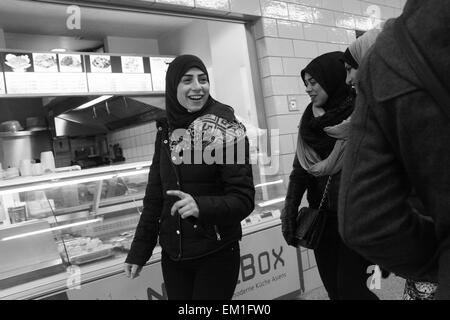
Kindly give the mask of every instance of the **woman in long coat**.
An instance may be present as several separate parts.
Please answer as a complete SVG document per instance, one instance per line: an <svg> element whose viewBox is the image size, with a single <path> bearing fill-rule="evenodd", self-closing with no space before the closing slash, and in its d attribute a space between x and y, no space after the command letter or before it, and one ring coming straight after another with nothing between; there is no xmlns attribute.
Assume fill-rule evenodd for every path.
<svg viewBox="0 0 450 320"><path fill-rule="evenodd" d="M354 97L350 89L345 83L346 73L342 61L342 52L332 52L317 57L300 73L311 101L300 120L297 147L282 216L282 230L287 243L293 246L297 245L295 237L296 221L297 212L303 196L306 190L309 207L318 208L328 180L331 175L331 181L324 206L326 213L326 222L324 231L318 246L314 252L320 276L330 299L334 300L347 299L378 299L376 295L368 289L366 283L370 275L367 271L371 263L347 247L342 241L339 235L337 222L338 198L342 160L348 133L349 119L354 109Z"/></svg>

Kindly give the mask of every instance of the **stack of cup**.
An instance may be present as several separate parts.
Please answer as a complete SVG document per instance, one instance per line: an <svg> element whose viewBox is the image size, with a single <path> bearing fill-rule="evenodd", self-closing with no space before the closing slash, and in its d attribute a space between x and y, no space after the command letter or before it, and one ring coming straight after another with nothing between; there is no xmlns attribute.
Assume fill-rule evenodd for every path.
<svg viewBox="0 0 450 320"><path fill-rule="evenodd" d="M23 159L21 160L20 161L19 167L20 175L23 176L31 176L32 174L32 164L30 159Z"/></svg>
<svg viewBox="0 0 450 320"><path fill-rule="evenodd" d="M37 176L42 174L42 168L41 163L32 163L31 167L31 171L33 176Z"/></svg>
<svg viewBox="0 0 450 320"><path fill-rule="evenodd" d="M46 152L41 152L40 158L41 162L41 169L43 173L51 173L55 171L55 162L54 157L52 151L44 151Z"/></svg>

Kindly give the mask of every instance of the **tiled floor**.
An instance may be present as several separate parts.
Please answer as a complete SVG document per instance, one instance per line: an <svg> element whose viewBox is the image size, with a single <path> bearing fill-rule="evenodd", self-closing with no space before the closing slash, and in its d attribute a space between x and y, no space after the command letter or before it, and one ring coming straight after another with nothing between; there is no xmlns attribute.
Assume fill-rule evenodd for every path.
<svg viewBox="0 0 450 320"><path fill-rule="evenodd" d="M386 279L382 279L381 284L381 288L374 291L378 296L381 300L401 300L403 292L405 281L403 278L398 277L393 275ZM328 296L324 287L323 286L309 292L298 297L298 300L329 300Z"/></svg>

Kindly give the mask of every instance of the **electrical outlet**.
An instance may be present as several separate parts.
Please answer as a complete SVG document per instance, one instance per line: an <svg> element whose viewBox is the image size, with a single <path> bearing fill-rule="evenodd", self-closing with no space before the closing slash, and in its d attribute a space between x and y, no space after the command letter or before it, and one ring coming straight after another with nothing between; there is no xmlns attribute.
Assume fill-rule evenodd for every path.
<svg viewBox="0 0 450 320"><path fill-rule="evenodd" d="M289 111L298 111L298 107L296 99L292 98L289 101L289 106L288 104Z"/></svg>

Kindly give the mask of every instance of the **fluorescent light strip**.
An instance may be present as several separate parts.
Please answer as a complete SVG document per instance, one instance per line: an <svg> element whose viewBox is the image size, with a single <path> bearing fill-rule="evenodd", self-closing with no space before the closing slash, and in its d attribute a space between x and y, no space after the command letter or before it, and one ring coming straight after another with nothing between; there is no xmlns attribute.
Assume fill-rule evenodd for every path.
<svg viewBox="0 0 450 320"><path fill-rule="evenodd" d="M24 187L20 187L2 191L0 191L0 195L7 194L22 192L26 192L45 189L64 186L89 182L104 180L120 177L132 176L149 172L149 169L143 169L139 170L121 173L117 174L110 174L102 176L98 176L87 178L80 179L76 180L70 180L58 182L47 183L39 185L30 186Z"/></svg>
<svg viewBox="0 0 450 320"><path fill-rule="evenodd" d="M79 106L73 110L81 110L89 107L94 105L111 98L114 95L104 95L97 98Z"/></svg>
<svg viewBox="0 0 450 320"><path fill-rule="evenodd" d="M49 228L41 230L30 232L25 233L17 235L4 238L1 239L1 241L6 241L21 238L28 237L28 236L40 234L68 228L92 223L97 222L103 220L100 218L96 218L98 219L94 219L75 223L65 225L52 228Z"/></svg>
<svg viewBox="0 0 450 320"><path fill-rule="evenodd" d="M129 172L120 173L116 176L121 177L131 176L135 175L147 173L149 172L149 171L148 167L147 169L138 170Z"/></svg>
<svg viewBox="0 0 450 320"><path fill-rule="evenodd" d="M282 198L278 198L263 202L258 204L258 206L263 207L271 205L277 203L282 202L286 199L283 197Z"/></svg>
<svg viewBox="0 0 450 320"><path fill-rule="evenodd" d="M282 181L281 179L276 181L264 183L255 185L255 188L264 186L278 184L283 183L283 179Z"/></svg>
<svg viewBox="0 0 450 320"><path fill-rule="evenodd" d="M110 179L118 175L116 174L108 174L110 175L92 177L88 178L81 179L75 180L69 180L58 182L47 183L39 185L30 186L24 187L20 187L7 190L0 191L0 195L7 194L30 191L46 189L50 188L76 184L79 183L83 183L101 180Z"/></svg>

